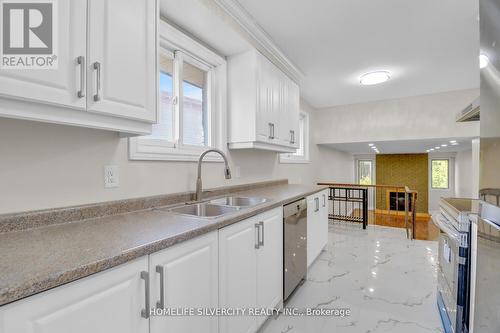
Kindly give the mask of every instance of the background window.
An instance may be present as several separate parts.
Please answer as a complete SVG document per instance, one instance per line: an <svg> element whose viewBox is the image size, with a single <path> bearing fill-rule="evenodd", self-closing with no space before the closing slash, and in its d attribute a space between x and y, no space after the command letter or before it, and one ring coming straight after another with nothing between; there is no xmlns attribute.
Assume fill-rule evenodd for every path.
<svg viewBox="0 0 500 333"><path fill-rule="evenodd" d="M159 100L159 119L158 123L152 126L152 134L148 137L155 139L162 139L170 142L174 141L174 122L173 99L174 94L173 85L173 63L174 61L173 56L165 53L160 53L160 75Z"/></svg>
<svg viewBox="0 0 500 333"><path fill-rule="evenodd" d="M305 129L306 115L302 113L301 112L299 119L299 135L298 140L299 138L299 148L292 155L301 157L305 157Z"/></svg>
<svg viewBox="0 0 500 333"><path fill-rule="evenodd" d="M280 163L309 163L309 114L305 112L300 112L299 117L299 126L297 136L299 146L294 153L280 154Z"/></svg>
<svg viewBox="0 0 500 333"><path fill-rule="evenodd" d="M372 185L374 184L373 179L373 161L371 160L359 160L358 163L358 183L362 185Z"/></svg>
<svg viewBox="0 0 500 333"><path fill-rule="evenodd" d="M432 160L431 167L431 180L432 182L431 187L437 189L449 189L449 159L436 159Z"/></svg>
<svg viewBox="0 0 500 333"><path fill-rule="evenodd" d="M182 141L184 145L208 146L208 123L207 100L207 72L187 62L183 62L183 79L182 83L183 95L183 122Z"/></svg>

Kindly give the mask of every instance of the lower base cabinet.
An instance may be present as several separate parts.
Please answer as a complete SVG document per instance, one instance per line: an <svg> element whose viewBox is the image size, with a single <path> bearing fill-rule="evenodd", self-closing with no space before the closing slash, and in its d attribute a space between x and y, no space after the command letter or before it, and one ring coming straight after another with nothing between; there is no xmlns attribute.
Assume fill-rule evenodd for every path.
<svg viewBox="0 0 500 333"><path fill-rule="evenodd" d="M283 290L283 208L279 207L166 249L90 276L18 301L0 307L0 333L193 333L239 333L256 332L269 316L266 315L220 316L214 315L179 316L151 314L156 309L177 310L185 308L200 309L277 309L282 307Z"/></svg>
<svg viewBox="0 0 500 333"><path fill-rule="evenodd" d="M150 255L151 287L151 308L177 309L188 308L196 312L200 309L214 309L218 307L218 236L216 231L174 246ZM150 321L151 333L161 332L184 333L218 333L218 318L214 316L201 316L197 314L193 316L152 316Z"/></svg>
<svg viewBox="0 0 500 333"><path fill-rule="evenodd" d="M314 262L328 242L328 190L324 190L320 192L309 196L308 195L307 199L307 265L308 267Z"/></svg>
<svg viewBox="0 0 500 333"><path fill-rule="evenodd" d="M149 333L149 319L142 317L141 312L146 309L145 300L145 292L148 267L148 258L146 256L131 262L30 297L4 306L0 310L0 332L5 333L110 333Z"/></svg>
<svg viewBox="0 0 500 333"><path fill-rule="evenodd" d="M280 207L219 230L219 304L220 308L237 309L278 308L282 306L283 281L283 220L282 207ZM256 332L268 316L257 316L243 315L241 316L220 316L219 321L220 333L245 333Z"/></svg>

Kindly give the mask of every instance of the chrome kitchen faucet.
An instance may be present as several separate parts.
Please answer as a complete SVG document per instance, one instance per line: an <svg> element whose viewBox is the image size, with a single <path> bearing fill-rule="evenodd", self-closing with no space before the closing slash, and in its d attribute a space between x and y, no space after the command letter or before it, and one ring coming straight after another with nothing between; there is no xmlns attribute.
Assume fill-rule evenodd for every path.
<svg viewBox="0 0 500 333"><path fill-rule="evenodd" d="M201 201L202 195L202 187L201 170L201 166L203 159L205 155L211 152L213 152L217 153L222 156L223 159L225 164L224 174L226 179L231 179L231 172L228 163L226 155L221 150L217 149L210 149L205 151L200 155L198 163L198 170L196 188L196 195L195 200L197 201Z"/></svg>

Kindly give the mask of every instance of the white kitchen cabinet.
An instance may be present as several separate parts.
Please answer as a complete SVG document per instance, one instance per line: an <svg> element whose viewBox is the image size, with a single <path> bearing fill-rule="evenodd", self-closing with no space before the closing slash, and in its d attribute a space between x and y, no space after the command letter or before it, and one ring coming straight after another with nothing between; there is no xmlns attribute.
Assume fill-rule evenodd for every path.
<svg viewBox="0 0 500 333"><path fill-rule="evenodd" d="M69 125L102 129L120 132L124 135L139 135L151 133L152 123L156 122L157 114L157 5L157 0L138 1L134 0L74 0L58 2L58 26L56 34L58 41L58 69L0 70L0 116Z"/></svg>
<svg viewBox="0 0 500 333"><path fill-rule="evenodd" d="M287 117L289 121L287 128L289 133L287 134L291 136L290 142L291 146L295 148L300 148L300 111L300 93L299 86L293 81L289 81L288 90L289 88L289 96L288 101L289 101Z"/></svg>
<svg viewBox="0 0 500 333"><path fill-rule="evenodd" d="M252 50L230 57L228 61L228 126L228 143L230 149L246 149L250 148L271 150L281 152L294 152L298 146L291 133L293 130L298 139L299 113L298 86L278 68L256 50Z"/></svg>
<svg viewBox="0 0 500 333"><path fill-rule="evenodd" d="M247 308L265 307L276 308L281 306L282 299L283 261L283 245L282 206L270 211L237 223L219 230L219 305L223 308ZM256 332L260 325L265 321L267 317L243 316L221 316L219 323L220 332L231 333Z"/></svg>
<svg viewBox="0 0 500 333"><path fill-rule="evenodd" d="M258 246L258 222L253 218L219 229L219 306L222 308L248 308L256 306L257 292L257 281L256 277L257 271L257 257L256 246ZM246 333L255 332L257 323L255 317L245 316L229 316L225 317L221 316L219 322L220 333Z"/></svg>
<svg viewBox="0 0 500 333"><path fill-rule="evenodd" d="M151 299L151 308L191 308L195 309L210 308L218 308L218 232L213 232L150 255ZM159 332L186 333L196 332L214 333L218 332L218 316L200 316L153 316L150 323L151 327L150 332L155 333Z"/></svg>
<svg viewBox="0 0 500 333"><path fill-rule="evenodd" d="M156 121L156 17L156 0L139 1L135 0L89 0L88 73L87 95L88 111L151 122Z"/></svg>
<svg viewBox="0 0 500 333"><path fill-rule="evenodd" d="M327 189L320 192L320 223L321 232L319 237L322 250L326 246L328 242L329 224L329 202L328 198L329 194L329 190Z"/></svg>
<svg viewBox="0 0 500 333"><path fill-rule="evenodd" d="M264 213L257 218L257 222L262 225L259 230L262 243L257 250L257 308L277 309L282 307L283 295L283 217L281 206L279 209ZM257 327L261 326L268 317L261 316L257 318Z"/></svg>
<svg viewBox="0 0 500 333"><path fill-rule="evenodd" d="M57 69L48 70L44 69L9 69L1 68L0 73L0 98L12 98L35 102L68 107L85 111L86 105L85 98L77 96L78 91L85 89L85 85L80 86L80 78L83 70L83 79L85 75L85 63L78 64L76 59L80 56L85 57L86 53L86 30L87 24L86 20L87 0L59 1L57 14L58 26L58 65Z"/></svg>
<svg viewBox="0 0 500 333"><path fill-rule="evenodd" d="M307 263L308 267L314 262L328 242L328 190L324 190L322 191L307 197Z"/></svg>
<svg viewBox="0 0 500 333"><path fill-rule="evenodd" d="M145 310L145 292L148 268L148 258L146 256L108 270L4 306L0 315L0 332L5 333L108 333L112 332L129 333L149 333L149 320L141 315L141 311Z"/></svg>

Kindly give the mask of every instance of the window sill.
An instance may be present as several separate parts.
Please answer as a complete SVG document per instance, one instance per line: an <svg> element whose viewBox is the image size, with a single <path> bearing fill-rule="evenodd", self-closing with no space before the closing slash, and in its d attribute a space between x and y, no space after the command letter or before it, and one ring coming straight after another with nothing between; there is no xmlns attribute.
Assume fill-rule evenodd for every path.
<svg viewBox="0 0 500 333"><path fill-rule="evenodd" d="M129 160L154 161L190 162L198 162L200 154L207 150L213 147L205 147L197 149L178 149L167 147L142 145L138 144L138 138L129 138ZM223 162L223 158L219 155L214 153L209 153L204 157L204 161L211 162Z"/></svg>
<svg viewBox="0 0 500 333"><path fill-rule="evenodd" d="M282 157L280 157L280 161L278 161L282 164L310 164L311 162L310 160L306 159L297 159Z"/></svg>

